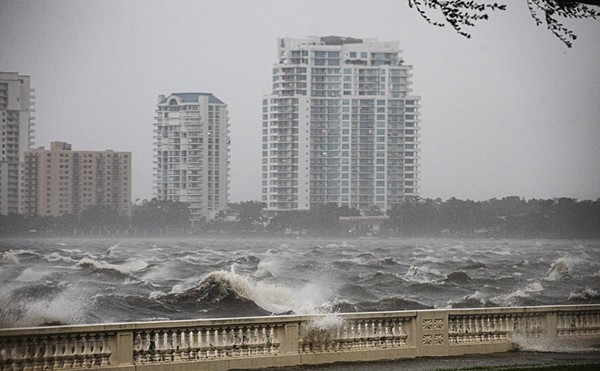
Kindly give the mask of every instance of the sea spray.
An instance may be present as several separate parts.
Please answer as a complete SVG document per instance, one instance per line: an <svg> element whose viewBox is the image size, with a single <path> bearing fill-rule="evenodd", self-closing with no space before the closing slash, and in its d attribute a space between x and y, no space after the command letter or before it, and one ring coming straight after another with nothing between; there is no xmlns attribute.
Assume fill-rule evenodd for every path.
<svg viewBox="0 0 600 371"><path fill-rule="evenodd" d="M523 351L536 352L561 353L580 353L588 351L598 351L598 344L595 343L595 339L579 338L576 342L571 339L560 339L556 337L545 334L542 334L538 337L530 337L521 332L516 332L509 336L509 340L515 345L516 349Z"/></svg>
<svg viewBox="0 0 600 371"><path fill-rule="evenodd" d="M336 348L338 340L343 331L344 323L343 319L333 313L329 315L325 315L308 321L301 328L299 346L305 352L328 351Z"/></svg>

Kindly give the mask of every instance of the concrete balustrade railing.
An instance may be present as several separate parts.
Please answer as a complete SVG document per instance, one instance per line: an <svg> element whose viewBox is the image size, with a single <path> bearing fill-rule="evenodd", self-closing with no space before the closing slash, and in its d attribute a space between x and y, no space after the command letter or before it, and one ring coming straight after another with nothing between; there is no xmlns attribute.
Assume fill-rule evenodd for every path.
<svg viewBox="0 0 600 371"><path fill-rule="evenodd" d="M0 329L0 370L90 369L125 370L213 370L242 369L324 363L385 360L425 356L439 356L502 352L511 350L526 341L551 346L583 347L600 343L600 305L582 305L578 306L558 306L432 310L360 313L328 315L259 317L227 319L106 324L6 329Z"/></svg>

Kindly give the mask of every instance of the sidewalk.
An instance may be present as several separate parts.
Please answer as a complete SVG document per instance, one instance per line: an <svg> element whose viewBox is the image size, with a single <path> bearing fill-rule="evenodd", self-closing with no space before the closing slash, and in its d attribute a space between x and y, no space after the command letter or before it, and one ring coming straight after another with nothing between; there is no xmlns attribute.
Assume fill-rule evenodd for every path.
<svg viewBox="0 0 600 371"><path fill-rule="evenodd" d="M439 357L407 359L391 361L339 364L315 366L302 366L283 368L270 368L269 371L280 371L287 370L308 371L312 370L319 371L388 371L396 370L429 371L443 369L455 369L479 367L494 366L552 365L565 364L600 364L600 349L578 353L525 352L521 351L481 355L473 355L450 357Z"/></svg>

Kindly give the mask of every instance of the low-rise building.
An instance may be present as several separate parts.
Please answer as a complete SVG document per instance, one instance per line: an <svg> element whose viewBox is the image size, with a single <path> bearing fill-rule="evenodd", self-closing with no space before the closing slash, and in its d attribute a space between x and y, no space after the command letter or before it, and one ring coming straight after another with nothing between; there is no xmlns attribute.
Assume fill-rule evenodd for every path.
<svg viewBox="0 0 600 371"><path fill-rule="evenodd" d="M22 169L22 214L45 216L58 216L66 214L80 215L88 206L104 206L109 207L124 215L129 215L131 208L131 152L102 151L71 151L71 145L65 142L52 142L50 150L41 147L25 151Z"/></svg>

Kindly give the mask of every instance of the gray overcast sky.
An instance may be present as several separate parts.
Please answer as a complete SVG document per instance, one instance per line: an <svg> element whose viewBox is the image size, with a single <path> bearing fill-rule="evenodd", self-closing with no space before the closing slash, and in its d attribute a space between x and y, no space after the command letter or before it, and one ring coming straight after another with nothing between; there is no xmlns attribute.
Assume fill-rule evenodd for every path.
<svg viewBox="0 0 600 371"><path fill-rule="evenodd" d="M593 200L600 198L600 21L565 22L579 37L570 50L543 27L536 27L524 1L508 1L509 11L493 13L490 21L475 26L470 41L450 29L429 26L405 0L332 0L108 1L0 1L0 70L30 75L36 92L36 144L48 147L51 140L69 141L75 149L111 149L133 152L133 199L152 197L152 127L157 95L188 91L211 92L229 105L231 132L231 201L260 199L260 158L261 98L271 91L271 69L276 57L276 38L335 35L400 41L405 61L413 66L413 93L422 96L422 119L421 196L480 200L515 195L531 198L570 197Z"/></svg>

